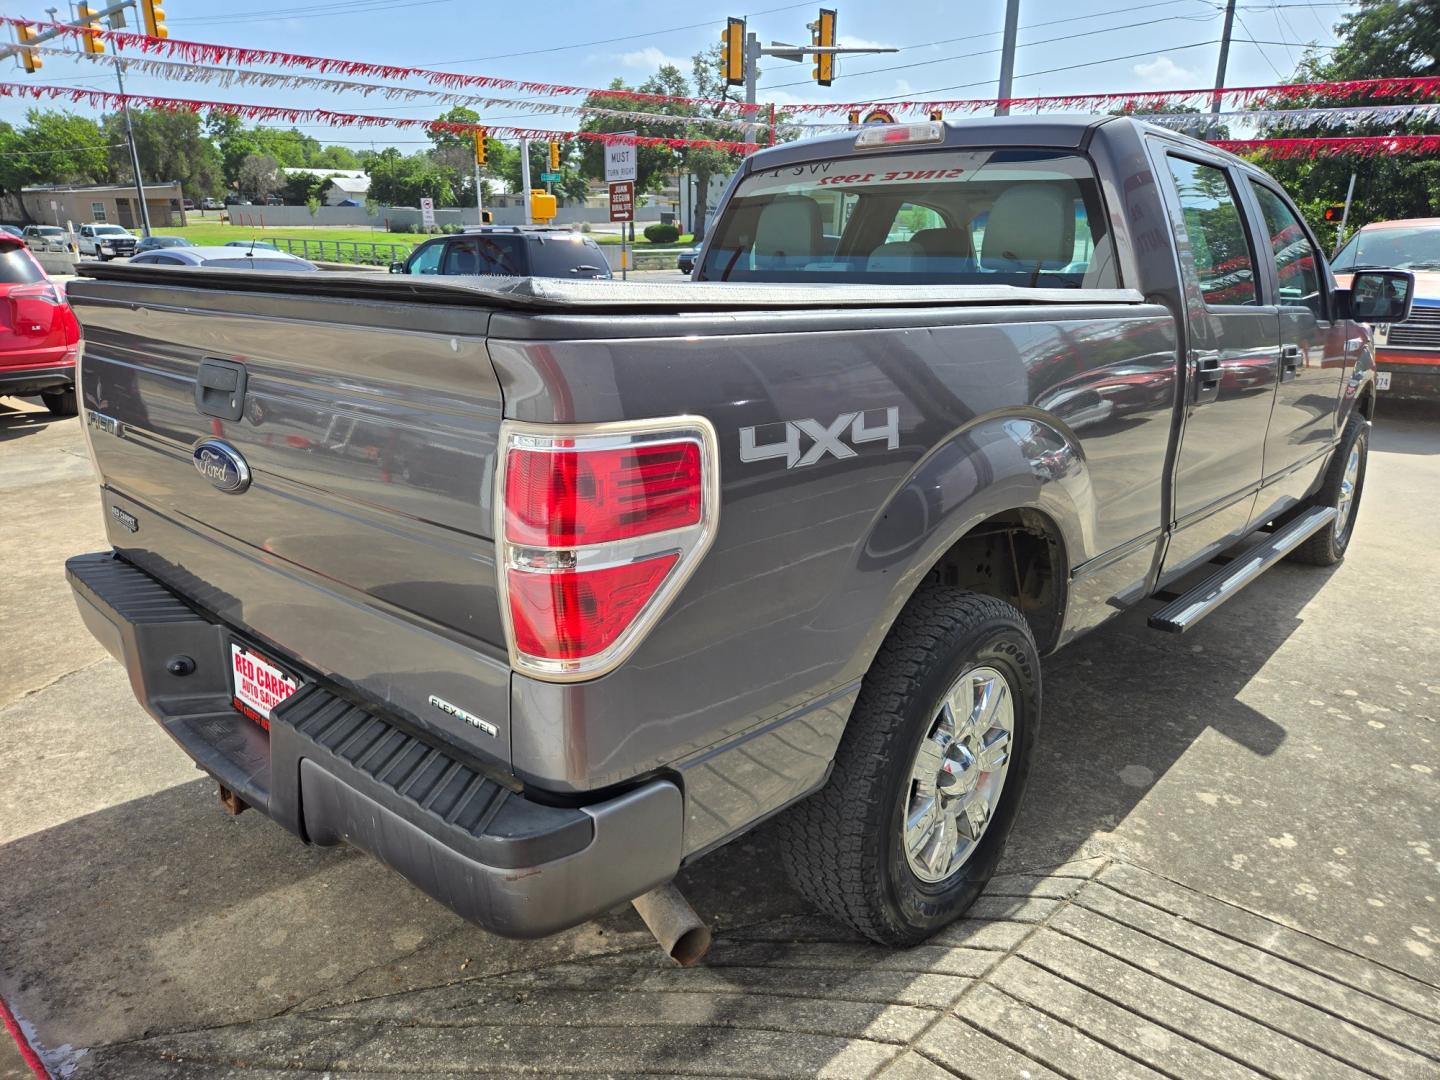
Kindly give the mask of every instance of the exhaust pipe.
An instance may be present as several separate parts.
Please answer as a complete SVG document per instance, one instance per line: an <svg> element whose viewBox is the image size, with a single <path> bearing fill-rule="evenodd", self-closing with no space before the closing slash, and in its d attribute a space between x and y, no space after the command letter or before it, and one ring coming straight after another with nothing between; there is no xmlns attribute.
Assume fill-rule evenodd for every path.
<svg viewBox="0 0 1440 1080"><path fill-rule="evenodd" d="M681 967L693 966L703 959L710 949L712 938L711 931L673 884L666 884L634 899L632 904L663 950Z"/></svg>

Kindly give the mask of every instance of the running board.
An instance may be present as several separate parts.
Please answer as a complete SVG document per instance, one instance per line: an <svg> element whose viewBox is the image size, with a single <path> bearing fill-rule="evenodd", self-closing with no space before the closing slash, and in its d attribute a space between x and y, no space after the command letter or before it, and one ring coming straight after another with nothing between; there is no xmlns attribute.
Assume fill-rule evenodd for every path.
<svg viewBox="0 0 1440 1080"><path fill-rule="evenodd" d="M1179 634L1193 627L1321 529L1333 525L1338 510L1331 506L1311 509L1286 525L1269 534L1260 542L1238 555L1198 585L1150 615L1148 621L1149 628Z"/></svg>

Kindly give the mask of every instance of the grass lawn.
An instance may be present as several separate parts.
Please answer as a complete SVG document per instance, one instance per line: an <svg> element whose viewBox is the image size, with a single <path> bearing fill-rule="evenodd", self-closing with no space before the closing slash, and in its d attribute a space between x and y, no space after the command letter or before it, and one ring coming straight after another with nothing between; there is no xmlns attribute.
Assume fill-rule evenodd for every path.
<svg viewBox="0 0 1440 1080"><path fill-rule="evenodd" d="M298 227L260 228L237 226L215 222L207 222L183 227L158 227L151 229L155 234L183 236L198 245L220 245L230 241L256 239L273 241L277 238L314 241L318 240L402 245L408 249L426 237L416 234L400 234L361 228Z"/></svg>

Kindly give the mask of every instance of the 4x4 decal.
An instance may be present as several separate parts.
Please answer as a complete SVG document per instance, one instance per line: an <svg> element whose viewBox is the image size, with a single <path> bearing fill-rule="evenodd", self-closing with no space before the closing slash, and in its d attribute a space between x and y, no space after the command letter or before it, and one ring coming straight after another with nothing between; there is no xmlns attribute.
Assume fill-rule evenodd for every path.
<svg viewBox="0 0 1440 1080"><path fill-rule="evenodd" d="M787 469L812 465L819 462L827 453L844 460L858 455L852 444L885 441L887 449L894 450L899 444L898 406L844 413L828 424L812 418L784 422L784 438L762 444L757 441L757 429L779 425L775 424L740 428L740 459L745 462L756 462L779 458L785 458ZM809 440L810 444L802 453L802 440Z"/></svg>

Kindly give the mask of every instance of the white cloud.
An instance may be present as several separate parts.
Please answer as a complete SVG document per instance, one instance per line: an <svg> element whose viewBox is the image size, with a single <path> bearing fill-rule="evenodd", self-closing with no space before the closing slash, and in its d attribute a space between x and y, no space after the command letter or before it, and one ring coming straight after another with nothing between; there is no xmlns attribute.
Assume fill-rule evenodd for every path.
<svg viewBox="0 0 1440 1080"><path fill-rule="evenodd" d="M1149 61L1135 64L1132 68L1132 73L1151 87L1170 89L1189 87L1198 77L1195 72L1178 64L1169 57L1162 54Z"/></svg>
<svg viewBox="0 0 1440 1080"><path fill-rule="evenodd" d="M621 54L619 59L623 66L653 71L664 65L672 65L688 72L689 60L668 55L658 48L651 46L643 49Z"/></svg>

